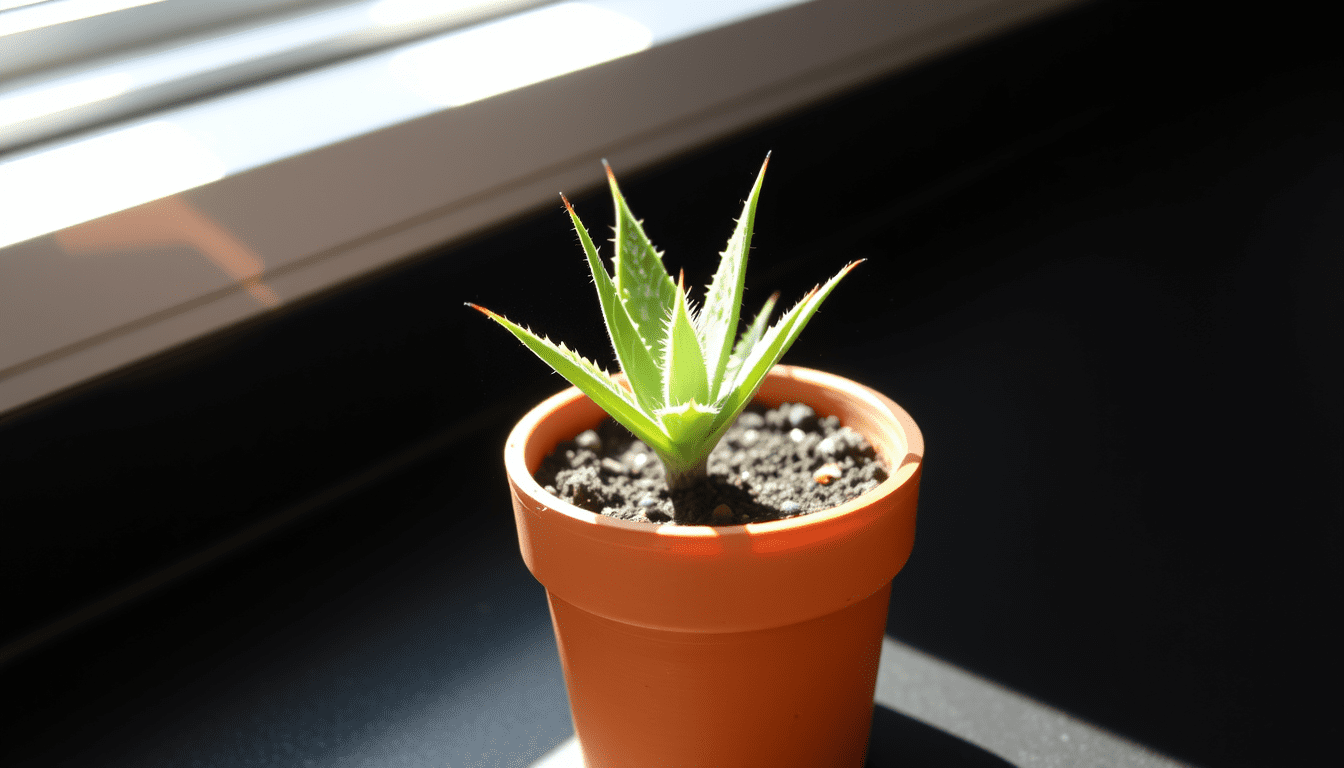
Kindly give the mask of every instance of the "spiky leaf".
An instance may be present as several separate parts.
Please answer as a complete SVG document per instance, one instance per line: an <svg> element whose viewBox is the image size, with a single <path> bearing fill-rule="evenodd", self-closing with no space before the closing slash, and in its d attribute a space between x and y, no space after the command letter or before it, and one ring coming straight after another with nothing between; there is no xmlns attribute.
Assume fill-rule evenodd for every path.
<svg viewBox="0 0 1344 768"><path fill-rule="evenodd" d="M469 302L467 306L477 310L508 330L539 357L572 384L587 395L601 408L656 451L663 453L677 452L659 423L642 411L631 393L595 364L563 345L558 345L512 322L501 315Z"/></svg>
<svg viewBox="0 0 1344 768"><path fill-rule="evenodd" d="M722 382L716 395L716 402L725 399L744 362L761 339L769 326L769 319L780 296L779 292L775 292L768 299L749 327L744 331L734 348L725 370Z"/></svg>
<svg viewBox="0 0 1344 768"><path fill-rule="evenodd" d="M596 247L569 201L562 195L562 199L575 228L588 261L609 335L622 369L626 374L635 395L643 409L650 412L662 405L658 396L662 389L661 372L652 350L646 346L618 294L614 283L601 262Z"/></svg>
<svg viewBox="0 0 1344 768"><path fill-rule="evenodd" d="M848 264L824 285L814 289L769 329L742 363L741 369L728 392L728 396L720 403L721 410L713 432L720 435L730 426L732 421L753 396L770 369L789 348L839 281L864 260L858 260Z"/></svg>
<svg viewBox="0 0 1344 768"><path fill-rule="evenodd" d="M660 256L647 237L639 220L634 217L620 191L611 168L607 164L606 169L616 214L614 270L616 287L631 319L646 342L654 350L662 349L664 343L665 321L672 309L676 293L676 287L664 266Z"/></svg>
<svg viewBox="0 0 1344 768"><path fill-rule="evenodd" d="M602 266L597 249L570 205L565 201L590 267L612 344L634 394L619 386L610 375L563 345L557 345L485 309L477 308L514 334L525 345L653 449L667 467L669 484L680 488L704 473L708 454L754 394L770 368L782 357L838 282L859 262L851 263L824 285L816 288L772 326L768 323L779 294L773 295L733 347L728 344L740 320L740 306L753 223L765 168L764 163L708 290L706 308L695 317L685 287L684 274L674 283L622 196L611 170L607 170L617 218L613 275Z"/></svg>
<svg viewBox="0 0 1344 768"><path fill-rule="evenodd" d="M656 413L663 425L665 431L670 435L676 435L681 448L670 460L663 458L668 470L672 473L687 471L706 459L710 450L714 447L712 443L705 446L705 438L713 427L719 409L692 401L679 405L661 409Z"/></svg>
<svg viewBox="0 0 1344 768"><path fill-rule="evenodd" d="M739 323L744 281L757 204L769 159L768 153L725 250L721 254L720 264L707 290L705 304L699 316L699 330L709 378L713 389L718 390L725 377L732 350L733 340Z"/></svg>
<svg viewBox="0 0 1344 768"><path fill-rule="evenodd" d="M684 292L684 273L679 276L671 317L668 321L663 363L664 379L664 403L668 406L675 406L693 401L709 402L709 387L703 353L689 316L688 300Z"/></svg>

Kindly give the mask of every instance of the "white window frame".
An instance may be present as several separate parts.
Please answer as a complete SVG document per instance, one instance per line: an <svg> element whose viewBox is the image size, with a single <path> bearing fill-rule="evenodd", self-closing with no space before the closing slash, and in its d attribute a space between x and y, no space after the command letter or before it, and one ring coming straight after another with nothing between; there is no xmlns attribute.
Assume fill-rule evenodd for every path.
<svg viewBox="0 0 1344 768"><path fill-rule="evenodd" d="M416 43L158 112L0 158L0 211L20 240L0 238L0 416L121 367L364 275L554 201L557 190L580 192L600 183L603 156L624 173L1061 9L1081 0L970 0L865 2L861 0L596 0L548 5ZM525 74L505 92L473 91L471 77L437 78L425 62L453 62L454 41L532 13L555 12L559 5L576 6L626 37L594 62L573 59L581 68L552 77ZM426 82L407 87L406 73L428 73Z"/></svg>

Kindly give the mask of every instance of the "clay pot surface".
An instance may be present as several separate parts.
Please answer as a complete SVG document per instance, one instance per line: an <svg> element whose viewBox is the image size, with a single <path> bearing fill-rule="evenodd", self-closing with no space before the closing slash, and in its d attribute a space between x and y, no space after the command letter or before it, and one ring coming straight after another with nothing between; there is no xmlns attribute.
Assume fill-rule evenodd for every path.
<svg viewBox="0 0 1344 768"><path fill-rule="evenodd" d="M524 562L546 588L577 733L588 766L860 766L864 758L891 580L907 560L913 544L917 493L924 448L920 431L903 409L876 391L835 375L798 367L775 366L755 398L766 405L803 401L821 416L834 415L866 437L892 472L886 481L859 498L832 509L778 521L721 527L659 525L615 519L580 509L545 492L531 475L558 443L598 424L606 414L576 389L565 390L531 410L511 432L504 454Z"/></svg>

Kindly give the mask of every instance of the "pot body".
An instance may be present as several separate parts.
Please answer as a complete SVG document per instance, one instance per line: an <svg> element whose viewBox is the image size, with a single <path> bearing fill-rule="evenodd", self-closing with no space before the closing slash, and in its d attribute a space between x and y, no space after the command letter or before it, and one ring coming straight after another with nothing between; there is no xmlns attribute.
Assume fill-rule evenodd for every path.
<svg viewBox="0 0 1344 768"><path fill-rule="evenodd" d="M887 480L858 499L829 510L779 521L724 527L655 525L617 520L582 510L545 493L531 475L558 443L598 424L606 415L576 389L565 390L528 413L510 435L505 454L523 558L534 575L546 587L576 730L587 766L772 766L861 766L864 759L891 580L911 553L923 442L917 426L901 408L881 394L846 379L802 368L776 365L755 398L763 403L802 402L865 435L892 472Z"/></svg>

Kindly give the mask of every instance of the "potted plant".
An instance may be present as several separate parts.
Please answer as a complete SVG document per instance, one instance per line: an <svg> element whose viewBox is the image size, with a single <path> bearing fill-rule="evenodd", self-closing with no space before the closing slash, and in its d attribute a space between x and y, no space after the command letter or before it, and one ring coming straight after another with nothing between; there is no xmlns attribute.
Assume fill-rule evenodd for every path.
<svg viewBox="0 0 1344 768"><path fill-rule="evenodd" d="M876 391L837 376L776 363L854 262L770 325L774 296L734 344L755 210L765 172L763 165L698 314L692 311L682 277L674 283L607 170L617 215L614 275L608 274L573 207L565 201L593 274L604 318L623 372L613 377L575 353L478 306L576 386L539 404L518 423L506 443L505 458L523 559L547 592L578 740L587 766L861 766L865 755L879 657L892 579L911 553L923 446L918 427L900 407ZM890 470L878 486L835 508L767 522L709 526L701 513L676 505L668 525L622 520L579 508L546 491L533 475L549 453L611 416L658 454L672 493L706 482L707 457L743 409L753 401L771 406L801 402L862 434Z"/></svg>

